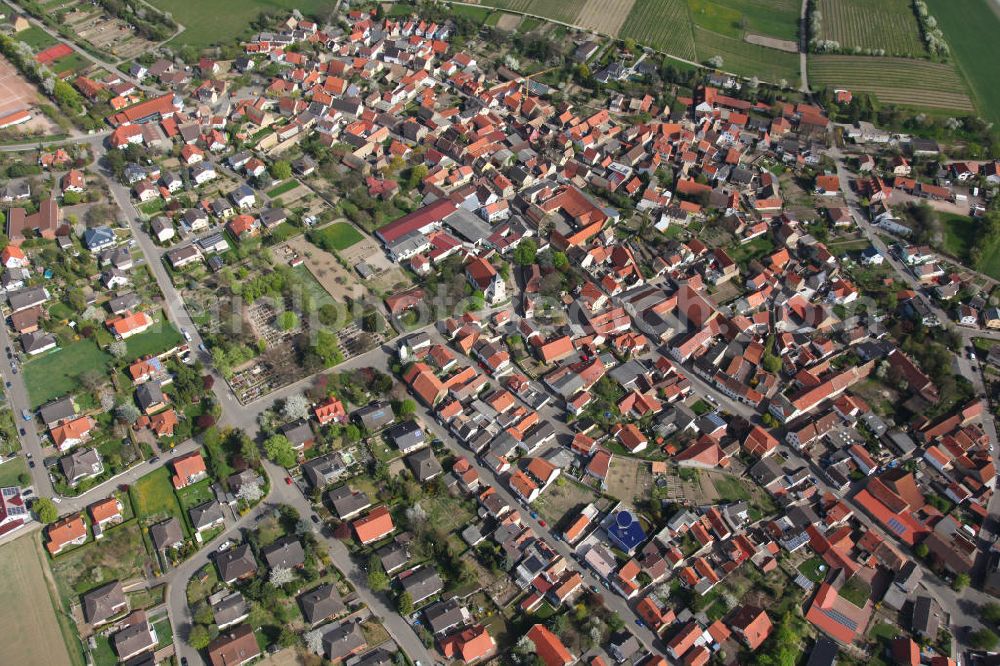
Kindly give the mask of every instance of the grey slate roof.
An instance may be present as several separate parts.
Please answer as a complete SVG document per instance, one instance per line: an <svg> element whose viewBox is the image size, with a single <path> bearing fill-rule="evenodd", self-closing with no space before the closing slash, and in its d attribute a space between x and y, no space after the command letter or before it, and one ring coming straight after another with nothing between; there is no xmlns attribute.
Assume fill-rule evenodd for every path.
<svg viewBox="0 0 1000 666"><path fill-rule="evenodd" d="M215 559L222 581L228 583L243 577L251 575L257 571L257 564L249 545L241 544L229 550L216 555Z"/></svg>
<svg viewBox="0 0 1000 666"><path fill-rule="evenodd" d="M443 590L444 585L442 580L435 568L429 566L425 566L416 570L404 578L401 578L400 582L404 590L410 594L414 603L418 603Z"/></svg>
<svg viewBox="0 0 1000 666"><path fill-rule="evenodd" d="M261 554L267 563L269 568L283 567L284 568L292 568L303 565L305 558L305 554L301 542L293 536L287 536L278 540L268 547L261 549Z"/></svg>
<svg viewBox="0 0 1000 666"><path fill-rule="evenodd" d="M48 426L58 423L60 421L71 418L77 413L71 396L65 396L44 405L40 410L39 414L43 422Z"/></svg>
<svg viewBox="0 0 1000 666"><path fill-rule="evenodd" d="M196 530L213 524L224 518L223 510L221 503L214 499L189 509L189 515L193 526Z"/></svg>
<svg viewBox="0 0 1000 666"><path fill-rule="evenodd" d="M127 609L127 602L120 581L113 581L86 593L82 597L82 604L84 616L87 622L91 624L99 623L107 620L121 612L123 605Z"/></svg>
<svg viewBox="0 0 1000 666"><path fill-rule="evenodd" d="M352 622L344 622L325 633L322 640L325 654L332 662L352 654L366 645L366 641L358 623Z"/></svg>
<svg viewBox="0 0 1000 666"><path fill-rule="evenodd" d="M346 608L335 586L330 584L323 584L299 596L299 602L304 616L308 623L313 625L344 612Z"/></svg>
<svg viewBox="0 0 1000 666"><path fill-rule="evenodd" d="M343 519L350 517L371 505L371 501L364 492L353 490L348 486L344 485L330 491L327 495L328 500L332 506L338 518Z"/></svg>
<svg viewBox="0 0 1000 666"><path fill-rule="evenodd" d="M180 523L175 517L171 518L151 526L149 533L156 549L161 551L171 547L183 541L183 534Z"/></svg>

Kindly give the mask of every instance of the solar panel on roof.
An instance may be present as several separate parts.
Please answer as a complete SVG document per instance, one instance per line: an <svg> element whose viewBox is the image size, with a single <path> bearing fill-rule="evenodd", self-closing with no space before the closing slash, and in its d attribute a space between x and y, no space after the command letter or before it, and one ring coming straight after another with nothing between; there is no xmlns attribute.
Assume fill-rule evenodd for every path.
<svg viewBox="0 0 1000 666"><path fill-rule="evenodd" d="M843 626L847 628L853 632L857 630L858 625L857 622L846 616L842 613L833 609L823 609L824 614Z"/></svg>
<svg viewBox="0 0 1000 666"><path fill-rule="evenodd" d="M896 534L901 535L906 532L906 528L898 519L894 518L889 518L888 525Z"/></svg>

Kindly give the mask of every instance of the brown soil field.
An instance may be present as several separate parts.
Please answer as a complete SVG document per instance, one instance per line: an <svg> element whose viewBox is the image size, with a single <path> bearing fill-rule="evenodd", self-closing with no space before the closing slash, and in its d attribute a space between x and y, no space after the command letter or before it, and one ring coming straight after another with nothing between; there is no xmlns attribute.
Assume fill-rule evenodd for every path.
<svg viewBox="0 0 1000 666"><path fill-rule="evenodd" d="M635 0L587 0L580 11L576 23L582 27L603 34L617 36L631 10Z"/></svg>
<svg viewBox="0 0 1000 666"><path fill-rule="evenodd" d="M5 600L0 606L0 620L8 639L0 642L0 664L45 664L49 666L68 666L72 664L60 630L49 592L39 549L36 545L37 535L31 534L19 538L3 546L0 550L0 599Z"/></svg>
<svg viewBox="0 0 1000 666"><path fill-rule="evenodd" d="M749 43L776 49L792 53L798 53L798 46L796 42L791 40L786 40L755 34L749 33L744 36L744 40Z"/></svg>

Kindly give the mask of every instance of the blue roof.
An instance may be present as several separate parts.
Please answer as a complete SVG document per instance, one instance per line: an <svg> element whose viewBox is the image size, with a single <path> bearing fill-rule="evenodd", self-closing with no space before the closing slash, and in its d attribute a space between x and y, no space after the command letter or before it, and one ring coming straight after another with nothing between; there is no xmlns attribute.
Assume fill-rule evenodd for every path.
<svg viewBox="0 0 1000 666"><path fill-rule="evenodd" d="M646 540L646 535L639 521L628 511L620 511L615 516L607 530L609 537L614 545L627 552L632 552Z"/></svg>

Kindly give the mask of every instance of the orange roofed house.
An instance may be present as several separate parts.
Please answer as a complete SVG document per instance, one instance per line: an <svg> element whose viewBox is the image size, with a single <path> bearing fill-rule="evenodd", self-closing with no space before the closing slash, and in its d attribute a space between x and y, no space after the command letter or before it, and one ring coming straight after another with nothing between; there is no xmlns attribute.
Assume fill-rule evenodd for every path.
<svg viewBox="0 0 1000 666"><path fill-rule="evenodd" d="M119 339L126 339L130 337L144 332L150 328L154 323L152 318L144 312L131 313L118 318L107 320L106 324L110 331Z"/></svg>
<svg viewBox="0 0 1000 666"><path fill-rule="evenodd" d="M48 538L46 546L50 554L54 556L68 546L81 544L85 542L87 537L87 528L81 514L76 513L48 526L46 533Z"/></svg>
<svg viewBox="0 0 1000 666"><path fill-rule="evenodd" d="M174 474L172 481L175 489L180 489L207 478L207 469L203 458L199 452L192 452L173 461Z"/></svg>
<svg viewBox="0 0 1000 666"><path fill-rule="evenodd" d="M314 413L319 423L323 425L330 423L344 423L347 419L347 414L343 403L335 397L331 396L314 408Z"/></svg>
<svg viewBox="0 0 1000 666"><path fill-rule="evenodd" d="M99 538L97 531L97 527L102 527L108 524L115 524L119 523L123 520L122 509L122 503L114 496L101 500L89 506L92 521L95 527L95 537Z"/></svg>
<svg viewBox="0 0 1000 666"><path fill-rule="evenodd" d="M859 633L863 633L868 622L871 613L870 603L866 602L863 608L857 606L840 596L835 588L828 583L823 582L812 600L806 613L806 620L834 639L843 644L851 644Z"/></svg>
<svg viewBox="0 0 1000 666"><path fill-rule="evenodd" d="M545 666L568 666L577 660L563 644L556 635L543 625L535 624L528 630L527 637L534 645L537 656Z"/></svg>
<svg viewBox="0 0 1000 666"><path fill-rule="evenodd" d="M481 625L474 625L440 640L439 645L442 654L448 659L460 659L466 663L473 663L492 656L496 653L496 643L486 628Z"/></svg>
<svg viewBox="0 0 1000 666"><path fill-rule="evenodd" d="M728 621L730 628L747 646L751 651L756 650L770 635L773 625L767 613L760 607L746 605L741 607L732 614Z"/></svg>
<svg viewBox="0 0 1000 666"><path fill-rule="evenodd" d="M91 417L83 416L72 420L52 428L50 434L52 441L60 451L64 451L87 440L96 423Z"/></svg>
<svg viewBox="0 0 1000 666"><path fill-rule="evenodd" d="M366 545L379 540L390 534L394 531L395 527L390 514L388 508L384 506L380 506L369 512L367 516L358 519L354 521L353 526L357 537L361 544Z"/></svg>

